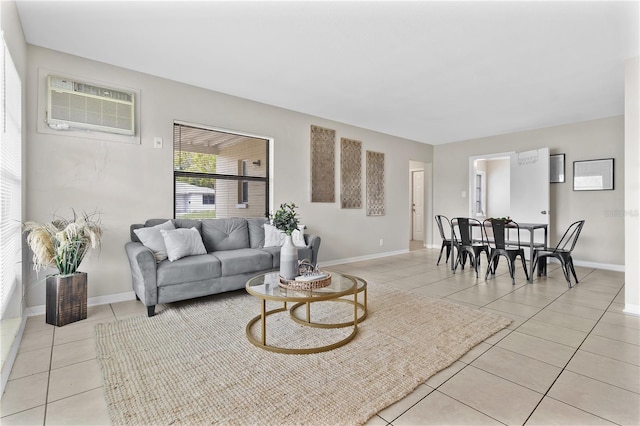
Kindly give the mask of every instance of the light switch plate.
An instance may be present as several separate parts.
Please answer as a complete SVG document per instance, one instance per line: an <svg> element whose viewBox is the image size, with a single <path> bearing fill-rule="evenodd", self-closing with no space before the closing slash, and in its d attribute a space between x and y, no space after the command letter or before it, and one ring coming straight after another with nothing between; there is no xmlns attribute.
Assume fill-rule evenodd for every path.
<svg viewBox="0 0 640 426"><path fill-rule="evenodd" d="M154 137L154 148L159 148L160 150L163 146L163 141L162 137Z"/></svg>

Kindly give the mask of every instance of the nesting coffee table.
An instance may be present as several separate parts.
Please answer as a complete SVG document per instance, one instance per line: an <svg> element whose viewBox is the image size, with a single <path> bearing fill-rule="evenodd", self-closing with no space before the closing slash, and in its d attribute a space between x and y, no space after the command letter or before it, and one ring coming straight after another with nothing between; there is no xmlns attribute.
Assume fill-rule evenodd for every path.
<svg viewBox="0 0 640 426"><path fill-rule="evenodd" d="M367 284L365 280L355 276L331 272L331 285L315 289L303 290L284 288L278 284L279 280L278 272L270 272L251 278L246 284L247 292L260 300L261 308L260 314L251 319L246 327L246 335L248 340L257 347L274 352L290 354L307 354L328 351L343 346L354 338L358 331L358 323L364 320L367 314ZM302 325L318 328L333 328L352 327L352 332L343 339L328 345L316 347L294 348L274 346L267 343L267 317L273 314L289 310L291 320ZM333 301L347 303L353 305L353 320L345 322L326 323L312 322L312 304L326 301ZM261 336L258 340L251 331L252 326L257 322L261 322ZM267 301L282 302L282 306L271 310L267 310ZM297 314L301 307L306 307L304 318L300 318ZM358 296L362 292L362 301L358 302ZM292 302L290 309L286 306Z"/></svg>

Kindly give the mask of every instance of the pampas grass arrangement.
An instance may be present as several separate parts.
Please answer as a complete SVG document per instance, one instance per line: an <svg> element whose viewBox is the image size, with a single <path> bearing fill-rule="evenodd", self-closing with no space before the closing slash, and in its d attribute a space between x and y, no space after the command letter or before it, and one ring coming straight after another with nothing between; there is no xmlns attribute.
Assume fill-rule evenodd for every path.
<svg viewBox="0 0 640 426"><path fill-rule="evenodd" d="M36 271L49 267L57 268L60 275L70 275L75 273L89 249L99 247L102 234L102 230L98 213L84 213L78 214L73 210L73 219L55 218L52 222L46 223L26 222L23 226L24 232L27 233L26 241L33 253L33 264Z"/></svg>

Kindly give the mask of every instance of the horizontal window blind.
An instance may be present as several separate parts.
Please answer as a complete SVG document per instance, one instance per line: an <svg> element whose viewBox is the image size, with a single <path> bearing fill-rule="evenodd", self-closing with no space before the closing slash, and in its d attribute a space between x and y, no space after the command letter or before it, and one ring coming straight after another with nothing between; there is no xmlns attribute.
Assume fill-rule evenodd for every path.
<svg viewBox="0 0 640 426"><path fill-rule="evenodd" d="M255 137L174 123L174 216L178 218L264 217L268 209L268 160L269 140Z"/></svg>
<svg viewBox="0 0 640 426"><path fill-rule="evenodd" d="M21 289L21 269L22 243L21 234L22 202L21 167L22 163L21 132L21 81L3 39L2 48L1 70L2 98L0 115L1 119L0 176L0 278L2 290L1 315L3 319L14 290Z"/></svg>

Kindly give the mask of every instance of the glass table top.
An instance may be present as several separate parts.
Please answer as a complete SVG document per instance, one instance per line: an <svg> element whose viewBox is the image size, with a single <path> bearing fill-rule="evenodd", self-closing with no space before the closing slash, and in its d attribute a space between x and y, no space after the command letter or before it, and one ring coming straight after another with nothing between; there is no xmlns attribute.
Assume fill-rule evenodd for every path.
<svg viewBox="0 0 640 426"><path fill-rule="evenodd" d="M341 274L337 272L329 272L331 275L331 284L325 287L306 290L284 288L279 285L279 274L277 271L259 275L250 279L246 285L246 291L257 297L270 300L291 301L309 301L327 299L333 299L342 295L353 294L357 283L355 279Z"/></svg>

